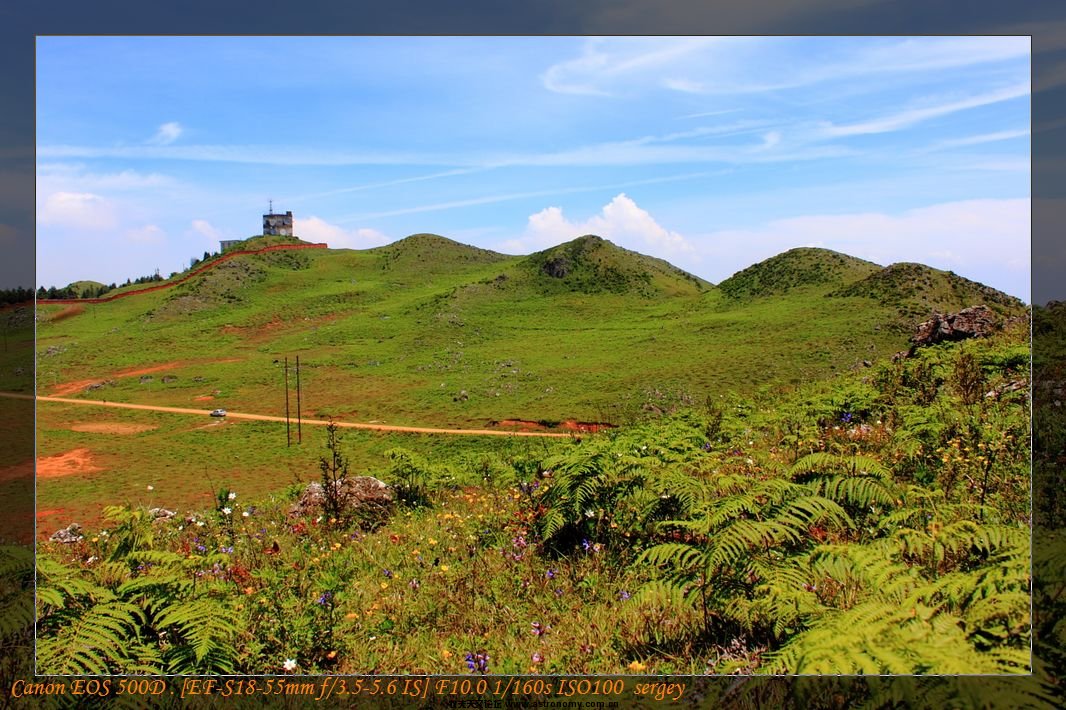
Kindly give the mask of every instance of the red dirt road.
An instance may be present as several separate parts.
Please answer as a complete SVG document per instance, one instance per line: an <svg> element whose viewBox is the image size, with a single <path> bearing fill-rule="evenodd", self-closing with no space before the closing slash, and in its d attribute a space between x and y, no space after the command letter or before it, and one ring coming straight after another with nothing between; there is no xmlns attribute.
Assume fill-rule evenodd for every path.
<svg viewBox="0 0 1066 710"><path fill-rule="evenodd" d="M548 438L569 438L574 434L536 431L506 431L486 429L453 429L346 422L334 420L338 427L391 432L474 436L518 436ZM143 410L202 416L210 416L210 410L133 404L48 396L37 396L15 393L0 392L1 397L81 405ZM281 422L286 422L285 417L243 413L229 412L226 418ZM302 424L326 426L329 422L316 419L301 419ZM298 421L294 418L290 418L292 424Z"/></svg>

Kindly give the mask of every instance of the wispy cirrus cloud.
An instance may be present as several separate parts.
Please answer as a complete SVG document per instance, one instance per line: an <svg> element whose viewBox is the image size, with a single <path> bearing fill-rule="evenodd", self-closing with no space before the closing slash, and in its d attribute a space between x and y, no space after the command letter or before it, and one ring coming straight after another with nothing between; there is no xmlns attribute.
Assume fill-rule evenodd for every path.
<svg viewBox="0 0 1066 710"><path fill-rule="evenodd" d="M978 145L1025 137L1031 134L1029 128L1024 129L997 131L941 141L934 144L925 149L926 152Z"/></svg>
<svg viewBox="0 0 1066 710"><path fill-rule="evenodd" d="M342 223L426 212L438 211L492 204L525 199L610 190L621 189L637 186L690 180L722 174L724 171L690 173L609 184L578 186L573 187L531 191L492 194L451 201L410 206L391 210L363 213L349 216L336 220Z"/></svg>
<svg viewBox="0 0 1066 710"><path fill-rule="evenodd" d="M1001 88L997 90L951 101L920 107L913 108L857 123L839 125L828 122L822 124L821 129L824 135L831 137L841 137L889 132L908 128L918 123L957 112L1019 98L1030 95L1030 87L1028 81Z"/></svg>
<svg viewBox="0 0 1066 710"><path fill-rule="evenodd" d="M707 38L589 38L581 48L579 56L555 62L541 76L544 87L552 92L605 97L615 97L644 91L664 89L687 94L737 95L796 88L873 74L941 72L970 67L1024 61L1031 55L1029 37L949 37L889 38L839 44L832 52L808 51L810 46L824 46L817 38L788 38L733 37Z"/></svg>

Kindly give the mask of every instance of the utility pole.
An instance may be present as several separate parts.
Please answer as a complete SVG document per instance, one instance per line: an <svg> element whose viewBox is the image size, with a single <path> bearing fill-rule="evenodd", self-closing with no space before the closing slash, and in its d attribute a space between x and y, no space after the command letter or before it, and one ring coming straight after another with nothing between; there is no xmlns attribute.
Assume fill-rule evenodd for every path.
<svg viewBox="0 0 1066 710"><path fill-rule="evenodd" d="M289 419L289 397L288 374L288 361L286 355L284 363L285 374L284 378L285 394L285 408L286 424L287 446L291 446L291 435Z"/></svg>
<svg viewBox="0 0 1066 710"><path fill-rule="evenodd" d="M297 417L298 443L302 443L302 427L301 404L300 375L300 362L298 354L296 357L296 376L297 398Z"/></svg>

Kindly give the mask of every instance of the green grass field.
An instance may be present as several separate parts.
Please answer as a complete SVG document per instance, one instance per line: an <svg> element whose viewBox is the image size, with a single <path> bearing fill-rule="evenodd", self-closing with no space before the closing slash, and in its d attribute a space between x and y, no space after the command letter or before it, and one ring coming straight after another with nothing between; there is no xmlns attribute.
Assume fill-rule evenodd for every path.
<svg viewBox="0 0 1066 710"><path fill-rule="evenodd" d="M235 258L175 288L98 305L46 305L39 310L38 393L114 402L283 415L286 357L295 409L295 357L300 356L301 408L307 418L468 429L517 418L558 430L563 420L609 423L615 428L558 439L387 433L343 429L338 447L351 475L371 474L391 484L399 498L391 515L375 522L287 512L302 486L322 478L324 427L305 425L302 444L288 445L284 423L39 401L37 509L40 536L76 521L86 536L73 545L49 545L38 564L40 660L49 671L283 672L288 662L305 673L1023 673L1028 671L1028 331L1023 304L949 273L908 265L883 268L824 250L796 249L745 270L717 286L591 236L527 257L509 257L418 234L388 247L364 251L307 250ZM993 337L926 348L898 362L918 317L986 302L1006 326ZM169 522L152 522L146 511L157 506L179 511Z"/></svg>

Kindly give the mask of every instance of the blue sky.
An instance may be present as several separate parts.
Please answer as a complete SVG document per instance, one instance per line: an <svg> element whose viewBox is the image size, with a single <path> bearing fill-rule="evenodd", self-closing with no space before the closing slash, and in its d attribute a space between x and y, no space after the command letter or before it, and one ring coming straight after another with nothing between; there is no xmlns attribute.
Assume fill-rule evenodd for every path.
<svg viewBox="0 0 1066 710"><path fill-rule="evenodd" d="M200 38L42 37L37 42L37 282L57 286L82 278L110 282L160 271L166 276L226 240L257 234L270 198L278 211L294 211L297 236L338 247L367 249L424 231L507 253L530 253L590 232L664 259L716 283L744 267L795 246L820 246L879 262L920 261L1030 299L1030 41L1028 37L892 38L587 38L583 37L437 38Z"/></svg>

